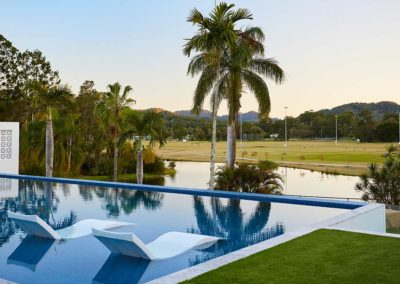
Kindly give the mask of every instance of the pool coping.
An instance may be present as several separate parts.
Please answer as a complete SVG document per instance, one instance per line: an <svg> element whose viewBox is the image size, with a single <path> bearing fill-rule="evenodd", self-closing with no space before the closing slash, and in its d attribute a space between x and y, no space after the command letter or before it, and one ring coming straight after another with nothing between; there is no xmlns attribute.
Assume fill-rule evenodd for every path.
<svg viewBox="0 0 400 284"><path fill-rule="evenodd" d="M0 278L0 284L17 284L17 283L9 281L10 280L7 280Z"/></svg>
<svg viewBox="0 0 400 284"><path fill-rule="evenodd" d="M391 234L369 231L348 229L340 227L340 223L344 222L366 213L377 210L382 210L382 207L385 208L385 204L371 203L361 207L338 215L333 217L311 225L303 227L299 229L261 242L221 256L182 270L172 273L150 281L146 282L148 284L170 284L179 283L193 278L216 269L220 267L231 263L268 249L308 234L320 229L330 229L371 234L389 237L398 237Z"/></svg>
<svg viewBox="0 0 400 284"><path fill-rule="evenodd" d="M215 190L207 190L190 188L172 187L126 183L118 182L98 181L68 178L48 177L41 176L23 175L0 173L0 178L6 178L24 180L31 180L36 181L57 183L72 184L88 186L96 186L128 189L137 190L152 191L168 193L215 197L246 200L268 202L282 203L302 205L323 207L343 209L355 209L363 206L367 204L366 202L335 199L327 199L310 197L292 196L251 193L234 192Z"/></svg>

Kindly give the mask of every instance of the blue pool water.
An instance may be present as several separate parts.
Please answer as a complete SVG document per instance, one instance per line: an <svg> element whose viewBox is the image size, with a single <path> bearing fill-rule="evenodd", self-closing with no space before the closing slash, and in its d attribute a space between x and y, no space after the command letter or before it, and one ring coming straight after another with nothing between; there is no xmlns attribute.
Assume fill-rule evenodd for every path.
<svg viewBox="0 0 400 284"><path fill-rule="evenodd" d="M345 212L345 209L326 208L278 203L261 202L145 191L64 184L48 184L38 182L9 179L0 179L0 278L22 283L142 283L197 264L230 252ZM119 220L137 224L118 229L115 231L133 232L146 243L169 231L191 232L217 236L225 239L204 250L192 250L184 254L167 260L150 262L143 260L113 255L97 240L91 236L59 242L26 236L7 216L7 210L28 214L36 214L56 229L68 226L80 220L89 218Z"/></svg>

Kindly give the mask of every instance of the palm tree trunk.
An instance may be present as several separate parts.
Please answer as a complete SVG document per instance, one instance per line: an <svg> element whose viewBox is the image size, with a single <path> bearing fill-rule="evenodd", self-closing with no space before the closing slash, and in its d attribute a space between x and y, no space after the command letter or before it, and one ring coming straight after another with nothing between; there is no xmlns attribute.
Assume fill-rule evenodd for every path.
<svg viewBox="0 0 400 284"><path fill-rule="evenodd" d="M72 137L69 137L68 148L68 154L67 167L67 171L69 174L71 169L72 153Z"/></svg>
<svg viewBox="0 0 400 284"><path fill-rule="evenodd" d="M230 121L227 128L227 165L229 168L233 168L235 164L236 156L236 122L234 119L231 123Z"/></svg>
<svg viewBox="0 0 400 284"><path fill-rule="evenodd" d="M142 184L143 182L143 150L141 149L137 151L137 155L136 172L137 184Z"/></svg>
<svg viewBox="0 0 400 284"><path fill-rule="evenodd" d="M48 177L52 177L53 173L54 150L54 143L53 126L51 118L47 120L46 125L46 139L45 143L46 161L46 176Z"/></svg>
<svg viewBox="0 0 400 284"><path fill-rule="evenodd" d="M218 95L214 94L212 110L212 136L211 147L210 168L210 172L209 189L212 190L214 189L215 175L216 145L216 140L217 120L217 109L218 107L217 96Z"/></svg>
<svg viewBox="0 0 400 284"><path fill-rule="evenodd" d="M113 166L113 181L117 181L118 169L118 147L117 143L114 143L114 154L113 161L114 159Z"/></svg>

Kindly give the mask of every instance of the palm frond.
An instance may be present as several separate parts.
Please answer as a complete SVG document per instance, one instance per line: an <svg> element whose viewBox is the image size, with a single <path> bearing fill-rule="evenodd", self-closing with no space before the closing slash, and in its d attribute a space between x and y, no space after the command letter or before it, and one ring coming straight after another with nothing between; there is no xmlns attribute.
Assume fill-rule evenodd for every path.
<svg viewBox="0 0 400 284"><path fill-rule="evenodd" d="M253 19L252 16L251 12L247 9L243 8L240 8L233 12L232 17L231 19L233 23L234 23L241 20L249 20Z"/></svg>
<svg viewBox="0 0 400 284"><path fill-rule="evenodd" d="M207 66L205 58L205 53L201 53L193 57L190 62L188 68L187 73L189 76L189 73L192 77L200 72Z"/></svg>
<svg viewBox="0 0 400 284"><path fill-rule="evenodd" d="M201 24L204 18L202 14L198 9L194 8L189 12L189 16L187 18L187 22L190 22L194 24Z"/></svg>
<svg viewBox="0 0 400 284"><path fill-rule="evenodd" d="M216 70L215 69L211 67L207 67L202 73L200 77L194 93L192 113L198 116L202 108L205 98L207 95L211 90L217 78Z"/></svg>
<svg viewBox="0 0 400 284"><path fill-rule="evenodd" d="M271 107L271 106L268 87L264 80L259 76L255 73L247 70L243 70L245 71L242 71L241 75L247 86L254 94L258 102L259 108L259 112L261 117L267 117L270 111Z"/></svg>
<svg viewBox="0 0 400 284"><path fill-rule="evenodd" d="M265 76L265 77L273 80L278 84L282 83L285 79L285 75L284 72L275 59L271 58L263 59L265 58L256 58L251 61L250 68L254 71Z"/></svg>

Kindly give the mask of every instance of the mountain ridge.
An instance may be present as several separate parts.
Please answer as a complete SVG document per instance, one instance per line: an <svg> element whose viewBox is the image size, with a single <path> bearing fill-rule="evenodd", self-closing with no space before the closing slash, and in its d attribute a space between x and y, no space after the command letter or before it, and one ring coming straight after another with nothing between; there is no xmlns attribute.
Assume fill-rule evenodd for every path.
<svg viewBox="0 0 400 284"><path fill-rule="evenodd" d="M359 102L349 103L341 105L328 109L322 109L314 112L321 112L325 114L329 114L334 115L339 114L345 112L352 112L355 114L361 113L360 112L365 109L370 110L374 119L381 119L385 113L398 113L400 109L400 104L390 101L379 101L381 102L367 103ZM150 108L146 110L158 112L167 112L178 116L187 117L197 117L194 115L192 115L191 110L185 110L171 111L160 108L154 107L156 108ZM254 111L250 111L242 114L243 121L258 121L258 112ZM207 110L202 110L198 117L203 118L211 118L211 112ZM228 120L228 115L221 115L217 118L224 121ZM277 119L275 118L271 118L272 120Z"/></svg>

